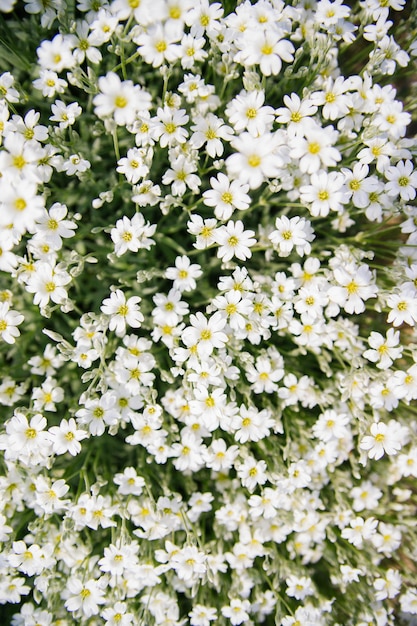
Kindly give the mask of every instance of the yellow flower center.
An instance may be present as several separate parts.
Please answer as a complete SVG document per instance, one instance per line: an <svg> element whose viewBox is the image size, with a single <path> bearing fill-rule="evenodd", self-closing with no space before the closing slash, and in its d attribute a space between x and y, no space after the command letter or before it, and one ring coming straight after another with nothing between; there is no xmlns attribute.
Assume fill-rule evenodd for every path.
<svg viewBox="0 0 417 626"><path fill-rule="evenodd" d="M114 103L117 108L125 108L128 102L126 98L123 96L120 95L115 98Z"/></svg>
<svg viewBox="0 0 417 626"><path fill-rule="evenodd" d="M13 165L18 169L22 169L26 164L27 163L25 159L22 155L18 155L13 158Z"/></svg>
<svg viewBox="0 0 417 626"><path fill-rule="evenodd" d="M167 45L165 41L161 40L162 41L157 42L155 46L157 52L161 53L166 51L167 47Z"/></svg>
<svg viewBox="0 0 417 626"><path fill-rule="evenodd" d="M231 204L233 200L233 195L229 192L227 191L222 194L221 199L224 203L229 204Z"/></svg>
<svg viewBox="0 0 417 626"><path fill-rule="evenodd" d="M258 155L254 154L254 155L249 156L247 161L249 166L254 168L258 167L261 163L261 159Z"/></svg>
<svg viewBox="0 0 417 626"><path fill-rule="evenodd" d="M165 124L165 129L168 134L172 134L174 133L176 129L176 125L171 122L172 123L169 123Z"/></svg>
<svg viewBox="0 0 417 626"><path fill-rule="evenodd" d="M346 286L349 295L352 295L356 293L358 289L358 286L356 282L352 281Z"/></svg>
<svg viewBox="0 0 417 626"><path fill-rule="evenodd" d="M317 142L312 142L308 145L308 149L311 154L318 154L320 151L320 144Z"/></svg>
<svg viewBox="0 0 417 626"><path fill-rule="evenodd" d="M225 310L228 315L232 315L236 313L237 311L237 307L235 304L231 303L226 306Z"/></svg>
<svg viewBox="0 0 417 626"><path fill-rule="evenodd" d="M179 6L174 6L170 8L169 13L169 17L172 19L179 19L181 16L181 10Z"/></svg>

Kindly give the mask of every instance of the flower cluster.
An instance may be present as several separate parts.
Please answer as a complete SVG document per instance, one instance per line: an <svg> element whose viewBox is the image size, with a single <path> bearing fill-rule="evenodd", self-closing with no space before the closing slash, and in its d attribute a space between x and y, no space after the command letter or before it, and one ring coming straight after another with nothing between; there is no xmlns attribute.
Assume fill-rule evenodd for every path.
<svg viewBox="0 0 417 626"><path fill-rule="evenodd" d="M406 0L364 0L343 4L343 0L211 2L207 0L48 0L0 1L0 185L0 383L2 472L0 478L0 601L11 626L211 625L348 626L411 624L417 612L417 581L415 535L417 459L417 350L414 343L417 320L417 141L412 138L417 22Z"/></svg>

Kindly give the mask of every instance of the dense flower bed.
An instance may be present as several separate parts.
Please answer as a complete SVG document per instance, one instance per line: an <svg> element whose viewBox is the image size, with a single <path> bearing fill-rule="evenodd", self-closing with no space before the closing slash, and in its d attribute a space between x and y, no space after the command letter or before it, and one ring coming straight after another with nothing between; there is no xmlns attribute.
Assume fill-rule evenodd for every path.
<svg viewBox="0 0 417 626"><path fill-rule="evenodd" d="M417 6L404 0L318 1L247 0L241 3L180 0L0 0L0 381L2 469L0 479L0 599L3 623L15 626L182 625L380 626L412 623L417 610L416 528L417 400L417 273L416 142L413 138Z"/></svg>

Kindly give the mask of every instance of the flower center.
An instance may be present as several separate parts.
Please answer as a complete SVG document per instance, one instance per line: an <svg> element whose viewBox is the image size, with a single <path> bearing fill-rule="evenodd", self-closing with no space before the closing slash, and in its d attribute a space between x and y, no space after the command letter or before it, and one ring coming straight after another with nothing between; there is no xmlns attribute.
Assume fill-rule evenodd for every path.
<svg viewBox="0 0 417 626"><path fill-rule="evenodd" d="M311 154L318 154L320 150L320 144L317 142L312 142L308 144L308 149Z"/></svg>
<svg viewBox="0 0 417 626"><path fill-rule="evenodd" d="M155 46L157 52L162 53L166 51L167 47L167 45L165 41L161 40L162 41L157 42Z"/></svg>
<svg viewBox="0 0 417 626"><path fill-rule="evenodd" d="M120 95L116 97L114 103L117 108L125 108L127 104L127 100L124 96Z"/></svg>

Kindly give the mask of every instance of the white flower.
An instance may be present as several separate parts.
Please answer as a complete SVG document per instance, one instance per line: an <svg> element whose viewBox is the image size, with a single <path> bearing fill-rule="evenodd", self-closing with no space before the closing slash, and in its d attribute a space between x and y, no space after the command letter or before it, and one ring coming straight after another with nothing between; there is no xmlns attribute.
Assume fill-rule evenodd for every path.
<svg viewBox="0 0 417 626"><path fill-rule="evenodd" d="M257 461L254 457L249 456L246 460L240 463L236 466L237 474L241 482L242 486L247 488L250 492L254 491L257 485L263 485L267 480L267 466L264 460Z"/></svg>
<svg viewBox="0 0 417 626"><path fill-rule="evenodd" d="M231 141L231 145L236 152L226 159L226 165L228 173L232 178L237 179L243 183L248 183L251 189L257 189L268 178L273 178L279 176L281 166L283 165L283 161L281 157L277 152L278 146L278 137L270 133L257 137L252 136L249 132L244 132Z"/></svg>
<svg viewBox="0 0 417 626"><path fill-rule="evenodd" d="M65 589L62 594L62 597L65 601L65 607L71 614L79 610L86 619L99 613L99 605L106 603L104 597L104 591L100 586L99 581L92 579L87 579L84 583L81 579L74 576L70 576L67 581Z"/></svg>
<svg viewBox="0 0 417 626"><path fill-rule="evenodd" d="M387 306L391 309L388 316L387 321L395 326L399 326L404 323L413 326L417 323L417 300L412 290L402 291L402 292L390 295L387 299Z"/></svg>
<svg viewBox="0 0 417 626"><path fill-rule="evenodd" d="M405 593L400 596L401 610L405 612L413 615L417 614L417 587L410 587Z"/></svg>
<svg viewBox="0 0 417 626"><path fill-rule="evenodd" d="M162 180L163 185L172 183L171 189L174 196L181 196L185 194L187 187L194 193L198 192L199 187L201 184L201 179L193 172L197 171L197 164L184 155L180 155L171 163L172 169L167 170L164 174Z"/></svg>
<svg viewBox="0 0 417 626"><path fill-rule="evenodd" d="M400 332L390 328L387 332L385 339L379 332L373 331L370 334L368 341L370 348L364 352L363 356L372 362L380 369L387 369L392 365L393 361L401 356L403 348L399 346L400 336Z"/></svg>
<svg viewBox="0 0 417 626"><path fill-rule="evenodd" d="M417 171L413 171L413 163L409 160L401 161L395 166L386 167L384 174L388 181L385 186L385 190L389 196L395 196L399 195L403 201L408 201L412 200L416 197L417 179Z"/></svg>
<svg viewBox="0 0 417 626"><path fill-rule="evenodd" d="M126 612L127 608L126 602L117 601L113 607L108 607L102 611L101 616L106 620L104 626L130 626L135 618L134 614L130 612Z"/></svg>
<svg viewBox="0 0 417 626"><path fill-rule="evenodd" d="M135 328L139 328L144 320L144 317L140 311L138 305L141 300L139 296L133 296L127 299L123 292L119 289L111 293L110 298L104 299L101 307L101 311L110 317L109 326L109 330L114 330L117 336L122 337L126 332L126 325Z"/></svg>
<svg viewBox="0 0 417 626"><path fill-rule="evenodd" d="M98 64L102 59L102 55L99 49L93 46L98 45L97 41L97 37L94 32L89 32L90 26L87 21L78 22L75 33L76 34L68 36L73 50L73 55L77 63L81 65L86 57L92 64Z"/></svg>
<svg viewBox="0 0 417 626"><path fill-rule="evenodd" d="M69 487L63 479L58 479L52 483L43 476L39 476L35 479L34 484L36 489L35 493L36 503L40 514L52 515L54 513L61 513L67 508L71 500L62 500L61 498L69 491Z"/></svg>
<svg viewBox="0 0 417 626"><path fill-rule="evenodd" d="M354 205L359 208L366 208L370 203L370 196L379 189L380 184L378 180L375 176L368 177L369 167L366 163L355 163L352 171L347 168L342 168L341 171L345 178L346 193L347 199L351 198Z"/></svg>
<svg viewBox="0 0 417 626"><path fill-rule="evenodd" d="M154 234L156 229L156 225L152 225L148 222L146 222L142 213L136 213L130 220L126 215L117 221L115 226L111 231L110 235L114 244L115 254L120 257L128 251L136 252L140 249L144 249L149 250L152 245L155 245L155 241L151 238Z"/></svg>
<svg viewBox="0 0 417 626"><path fill-rule="evenodd" d="M241 405L238 415L234 416L232 421L232 425L236 430L234 434L236 441L241 443L245 443L248 441L258 441L267 437L270 433L270 429L275 425L270 412L266 409L259 411L254 407L247 408L243 405Z"/></svg>
<svg viewBox="0 0 417 626"><path fill-rule="evenodd" d="M116 171L125 175L126 179L132 184L137 183L141 178L145 178L149 172L149 166L145 163L146 153L145 149L132 148L127 151L127 156L118 160L118 166Z"/></svg>
<svg viewBox="0 0 417 626"><path fill-rule="evenodd" d="M312 581L309 577L303 576L290 575L285 581L287 586L286 594L290 597L294 597L298 600L304 600L307 596L315 594L315 590Z"/></svg>
<svg viewBox="0 0 417 626"><path fill-rule="evenodd" d="M350 520L349 527L342 528L342 538L347 539L351 544L360 549L363 545L363 542L371 539L377 531L378 521L371 517L370 517L365 520L361 517L357 517Z"/></svg>
<svg viewBox="0 0 417 626"><path fill-rule="evenodd" d="M199 356L206 358L212 353L214 348L222 348L228 340L227 336L223 331L226 324L226 320L220 311L216 311L211 317L207 318L200 312L190 315L190 324L192 325L185 328L182 334L182 340L186 346L192 346L196 345L197 352Z"/></svg>
<svg viewBox="0 0 417 626"><path fill-rule="evenodd" d="M310 185L301 186L300 191L300 201L307 204L311 215L315 217L326 217L330 211L340 212L343 210L343 206L347 201L347 194L343 192L344 178L340 172L328 172L320 170L311 174Z"/></svg>
<svg viewBox="0 0 417 626"><path fill-rule="evenodd" d="M372 537L372 544L376 547L377 551L385 556L389 557L400 547L402 538L400 529L391 524L388 524L381 521L378 527L378 533Z"/></svg>
<svg viewBox="0 0 417 626"><path fill-rule="evenodd" d="M190 618L190 626L210 626L210 622L217 620L217 610L212 607L208 607L200 604L196 604L193 608L188 615Z"/></svg>
<svg viewBox="0 0 417 626"><path fill-rule="evenodd" d="M220 157L224 151L224 147L221 140L228 141L232 140L233 134L232 129L228 126L224 124L223 120L212 113L203 116L198 116L194 118L194 125L191 126L191 130L194 131L190 139L192 146L199 149L205 144L205 149L212 158Z"/></svg>
<svg viewBox="0 0 417 626"><path fill-rule="evenodd" d="M188 135L188 131L183 126L189 121L189 117L183 109L172 109L166 105L164 108L158 108L156 118L152 118L152 123L150 131L153 139L159 141L161 147L173 146L176 144L182 144L186 142Z"/></svg>
<svg viewBox="0 0 417 626"><path fill-rule="evenodd" d="M51 70L60 73L62 70L72 68L76 62L72 52L71 39L67 36L58 34L51 41L45 40L43 41L37 51L40 66L44 69Z"/></svg>
<svg viewBox="0 0 417 626"><path fill-rule="evenodd" d="M376 297L378 289L374 282L374 277L371 271L367 265L364 264L359 267L350 267L346 268L342 266L335 267L333 271L338 286L332 286L328 291L328 295L330 300L351 314L355 313L358 314L362 313L365 309L364 301L370 298Z"/></svg>
<svg viewBox="0 0 417 626"><path fill-rule="evenodd" d="M19 93L14 86L15 80L13 76L10 72L5 72L0 75L0 91L1 97L5 99L8 103L16 103L19 101L20 97Z"/></svg>
<svg viewBox="0 0 417 626"><path fill-rule="evenodd" d="M69 176L81 174L86 171L91 167L91 163L86 159L85 159L79 154L73 154L62 163L62 170Z"/></svg>
<svg viewBox="0 0 417 626"><path fill-rule="evenodd" d="M77 102L72 103L67 105L61 100L56 100L54 104L51 105L51 110L53 114L49 119L52 121L59 122L59 128L64 129L71 125L75 122L76 118L80 116L82 112L81 108Z"/></svg>
<svg viewBox="0 0 417 626"><path fill-rule="evenodd" d="M252 383L251 388L257 394L265 392L266 393L272 393L278 390L278 386L276 383L284 376L283 361L281 358L277 364L277 362L273 363L267 356L258 356L254 366L249 365L246 370L246 374L248 381Z"/></svg>
<svg viewBox="0 0 417 626"><path fill-rule="evenodd" d="M87 426L91 434L95 436L101 436L105 431L105 427L117 424L119 417L119 413L116 407L116 397L113 391L107 391L99 399L91 398L86 401L84 407L78 410L75 414L79 423Z"/></svg>
<svg viewBox="0 0 417 626"><path fill-rule="evenodd" d="M377 460L383 457L384 454L391 455L396 455L401 449L407 436L408 430L400 425L396 420L390 420L388 424L381 422L375 422L371 425L370 434L363 437L360 443L360 448L367 451L369 458Z"/></svg>
<svg viewBox="0 0 417 626"><path fill-rule="evenodd" d="M290 140L290 154L291 158L297 161L301 172L311 174L318 171L321 167L334 167L342 157L338 149L334 146L338 137L338 132L331 126L321 128L316 125L306 129L305 133L305 137L295 136Z"/></svg>
<svg viewBox="0 0 417 626"><path fill-rule="evenodd" d="M180 320L190 311L187 303L181 300L181 292L173 287L167 295L159 293L152 297L156 307L153 309L152 314L155 324L160 325L168 324L168 325L173 326L177 325Z"/></svg>
<svg viewBox="0 0 417 626"><path fill-rule="evenodd" d="M218 173L217 178L211 176L210 181L211 188L203 193L203 200L204 204L214 208L214 213L217 219L222 220L226 220L230 218L234 210L245 210L250 206L251 198L247 193L250 185L241 183L239 180L230 181L228 177L222 173Z"/></svg>
<svg viewBox="0 0 417 626"><path fill-rule="evenodd" d="M229 619L232 626L237 626L242 623L249 619L250 602L246 599L242 600L239 598L231 598L230 605L221 607L221 611L223 616Z"/></svg>
<svg viewBox="0 0 417 626"><path fill-rule="evenodd" d="M400 573L396 570L392 569L388 569L386 573L384 578L380 577L380 578L375 579L373 584L375 591L375 596L376 600L380 601L389 598L394 598L400 591L401 586L402 582L402 577Z"/></svg>
<svg viewBox="0 0 417 626"><path fill-rule="evenodd" d="M59 304L63 303L67 298L67 292L65 287L71 280L71 276L65 271L52 266L46 262L38 262L35 267L34 275L30 279L26 287L27 291L34 293L33 302L41 308L45 307L50 301Z"/></svg>
<svg viewBox="0 0 417 626"><path fill-rule="evenodd" d="M349 95L346 94L350 87L350 83L343 76L339 76L334 81L331 77L327 79L324 91L314 92L311 96L311 101L313 105L322 106L322 113L324 118L332 120L345 116L349 112L350 100Z"/></svg>
<svg viewBox="0 0 417 626"><path fill-rule="evenodd" d="M45 417L40 414L36 414L28 421L27 417L21 413L16 412L6 425L7 441L7 451L13 455L17 454L22 460L26 460L32 463L36 462L40 463L50 450L50 434L44 431L48 422Z"/></svg>
<svg viewBox="0 0 417 626"><path fill-rule="evenodd" d="M37 232L41 232L43 237L46 242L50 243L54 250L59 250L62 246L62 238L70 238L74 236L77 225L75 222L65 219L68 211L66 205L56 202L51 207L49 211L45 211L42 217L38 218L36 224L36 228Z"/></svg>
<svg viewBox="0 0 417 626"><path fill-rule="evenodd" d="M59 77L55 71L51 70L41 70L38 79L33 80L33 86L37 89L41 91L44 97L53 97L57 93L63 93L68 85L67 81Z"/></svg>
<svg viewBox="0 0 417 626"><path fill-rule="evenodd" d="M28 545L23 541L13 541L13 553L9 554L8 559L11 566L26 574L28 576L32 576L40 574L45 568L51 565L51 560L47 558L43 549L37 544Z"/></svg>
<svg viewBox="0 0 417 626"><path fill-rule="evenodd" d="M280 73L282 66L282 61L289 63L293 62L294 45L289 41L284 39L281 31L272 29L267 30L259 29L250 29L245 37L245 33L237 42L240 49L233 60L248 67L259 64L261 72L265 76L276 75Z"/></svg>
<svg viewBox="0 0 417 626"><path fill-rule="evenodd" d="M283 99L285 106L276 110L276 121L281 124L287 124L288 133L290 137L297 135L302 136L308 128L313 126L314 124L310 118L317 112L317 106L312 103L310 99L300 100L299 96L295 93L284 95Z"/></svg>
<svg viewBox="0 0 417 626"><path fill-rule="evenodd" d="M290 255L294 247L298 254L302 256L311 252L311 247L310 243L315 237L309 221L301 217L297 216L290 218L284 215L276 219L275 224L276 229L268 237L277 249L280 256L285 257Z"/></svg>
<svg viewBox="0 0 417 626"><path fill-rule="evenodd" d="M206 571L206 555L194 546L186 546L181 550L179 550L174 553L171 560L172 567L180 579L190 583L194 582L200 578L202 578Z"/></svg>
<svg viewBox="0 0 417 626"><path fill-rule="evenodd" d="M130 495L128 494L139 496L143 491L145 484L145 480L140 476L138 476L136 471L134 467L126 467L122 473L117 473L114 477L114 482L118 487L118 492L123 495Z"/></svg>
<svg viewBox="0 0 417 626"><path fill-rule="evenodd" d="M68 419L70 420L62 419L59 426L53 426L48 429L51 436L52 449L54 453L59 455L64 454L67 452L73 456L76 456L81 450L81 446L80 441L88 436L87 435L86 431L78 429L74 418Z"/></svg>
<svg viewBox="0 0 417 626"><path fill-rule="evenodd" d="M16 338L20 335L20 331L18 330L17 326L22 323L24 319L23 315L11 309L8 302L0 302L0 338L7 343L11 344L15 343Z"/></svg>
<svg viewBox="0 0 417 626"><path fill-rule="evenodd" d="M168 22L164 24L159 23L154 24L138 36L133 38L134 42L138 45L138 52L143 58L145 62L156 68L161 66L164 62L172 63L176 61L181 54L181 47L177 44L180 39L177 27Z"/></svg>
<svg viewBox="0 0 417 626"><path fill-rule="evenodd" d="M226 114L237 133L246 130L255 137L262 136L271 130L274 119L274 111L272 107L268 106L264 106L265 98L265 93L261 90L254 90L249 92L243 91L230 101L226 108Z"/></svg>
<svg viewBox="0 0 417 626"><path fill-rule="evenodd" d="M98 117L103 118L113 116L117 125L123 126L133 122L138 111L149 110L151 105L151 98L150 94L139 86L134 84L131 80L122 81L116 73L112 72L108 72L105 76L101 76L98 80L98 84L100 93L94 97L93 102L95 106L95 112Z"/></svg>
<svg viewBox="0 0 417 626"><path fill-rule="evenodd" d="M233 329L243 329L252 309L252 304L250 298L243 297L242 293L237 290L227 292L223 295L219 295L214 298L212 302L213 307L222 312L227 318L228 325Z"/></svg>
<svg viewBox="0 0 417 626"><path fill-rule="evenodd" d="M196 242L193 244L196 249L204 249L215 243L215 233L217 224L217 220L213 218L205 219L196 214L192 214L189 221L187 223L187 231L196 236Z"/></svg>
<svg viewBox="0 0 417 626"><path fill-rule="evenodd" d="M64 397L64 392L63 388L58 386L56 380L50 377L49 377L42 383L41 387L35 387L32 392L32 396L34 409L38 411L43 410L52 411L56 412L56 407L55 403L58 403L62 401Z"/></svg>
<svg viewBox="0 0 417 626"><path fill-rule="evenodd" d="M256 233L251 230L244 230L244 223L240 220L233 222L231 219L227 224L220 227L216 230L215 237L216 242L220 245L216 255L224 262L231 260L234 256L239 259L244 261L252 256L250 248L256 244L256 239L252 236Z"/></svg>
<svg viewBox="0 0 417 626"><path fill-rule="evenodd" d="M189 258L184 255L176 257L175 262L175 267L168 267L165 274L167 279L174 280L173 286L180 291L190 291L196 288L197 284L196 281L202 274L201 266L198 264L192 264Z"/></svg>

